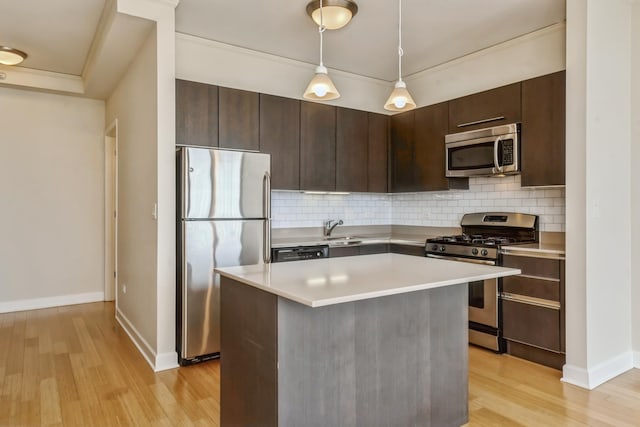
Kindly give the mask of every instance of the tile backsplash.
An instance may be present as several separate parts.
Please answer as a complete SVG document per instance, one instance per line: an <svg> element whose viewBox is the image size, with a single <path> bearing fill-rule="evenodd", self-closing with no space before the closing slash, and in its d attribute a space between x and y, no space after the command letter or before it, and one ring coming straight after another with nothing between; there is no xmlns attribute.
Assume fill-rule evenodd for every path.
<svg viewBox="0 0 640 427"><path fill-rule="evenodd" d="M535 214L540 216L540 231L552 232L565 231L565 187L541 188L521 188L519 175L500 178L482 177L470 177L469 190L457 190L442 192L431 192L387 194L356 193L345 195L330 194L326 195L278 191L272 192L272 215L274 228L303 227L319 227L326 219L342 219L346 225L402 225L458 227L463 213L483 211L506 211Z"/></svg>

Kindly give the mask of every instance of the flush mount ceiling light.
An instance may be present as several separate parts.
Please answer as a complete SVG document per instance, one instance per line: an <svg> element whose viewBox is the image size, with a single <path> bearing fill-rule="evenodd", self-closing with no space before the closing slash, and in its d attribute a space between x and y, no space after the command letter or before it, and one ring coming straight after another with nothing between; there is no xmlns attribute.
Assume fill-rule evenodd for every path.
<svg viewBox="0 0 640 427"><path fill-rule="evenodd" d="M398 57L399 77L392 92L389 97L384 106L386 110L399 112L412 110L417 106L408 91L406 87L406 83L402 80L402 60L403 52L401 39L402 33L402 15L401 0L398 0L398 38L399 42L398 49Z"/></svg>
<svg viewBox="0 0 640 427"><path fill-rule="evenodd" d="M358 10L358 7L356 3L350 0L323 0L324 4L322 9L320 5L320 0L312 0L306 7L307 14L312 18L317 25L324 25L325 28L331 30L340 29L349 23L353 16L355 16Z"/></svg>
<svg viewBox="0 0 640 427"><path fill-rule="evenodd" d="M324 101L336 99L340 97L340 95L335 86L328 75L327 69L323 64L323 32L325 31L324 20L322 12L323 8L323 0L320 0L320 23L318 28L320 37L320 62L318 66L315 70L315 75L307 87L303 95L305 99L320 101Z"/></svg>
<svg viewBox="0 0 640 427"><path fill-rule="evenodd" d="M7 65L16 65L20 63L29 56L24 52L10 47L4 46L0 46L0 64Z"/></svg>

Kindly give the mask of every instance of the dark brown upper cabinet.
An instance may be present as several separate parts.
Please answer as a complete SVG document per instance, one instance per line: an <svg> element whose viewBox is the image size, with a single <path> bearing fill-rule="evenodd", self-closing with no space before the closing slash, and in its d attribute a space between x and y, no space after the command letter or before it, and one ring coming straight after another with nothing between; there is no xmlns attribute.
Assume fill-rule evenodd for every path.
<svg viewBox="0 0 640 427"><path fill-rule="evenodd" d="M417 190L417 186L414 177L414 170L415 166L414 156L415 134L415 110L393 115L390 120L390 175L389 190L392 192L408 192Z"/></svg>
<svg viewBox="0 0 640 427"><path fill-rule="evenodd" d="M272 189L289 190L300 190L300 101L271 95L260 94L260 151L271 154Z"/></svg>
<svg viewBox="0 0 640 427"><path fill-rule="evenodd" d="M520 122L521 118L521 83L516 83L505 86L481 92L449 101L449 133L463 132L469 130L485 128L505 124Z"/></svg>
<svg viewBox="0 0 640 427"><path fill-rule="evenodd" d="M218 87L196 82L180 80L176 80L176 144L212 147L218 147Z"/></svg>
<svg viewBox="0 0 640 427"><path fill-rule="evenodd" d="M388 190L388 160L389 138L389 129L390 117L386 115L373 113L368 113L368 179L367 192L386 193Z"/></svg>
<svg viewBox="0 0 640 427"><path fill-rule="evenodd" d="M337 112L336 143L336 191L357 192L366 192L368 188L368 112L338 107Z"/></svg>
<svg viewBox="0 0 640 427"><path fill-rule="evenodd" d="M416 183L419 189L424 191L445 190L449 188L448 180L445 175L445 149L444 140L448 127L448 106L446 102L421 108L415 110L415 142L414 155L417 166L416 171Z"/></svg>
<svg viewBox="0 0 640 427"><path fill-rule="evenodd" d="M468 179L446 179L445 174L445 153L444 138L448 128L448 102L420 108L409 112L394 115L391 119L391 171L390 188L392 192L435 191L447 190L453 188L463 189L468 188Z"/></svg>
<svg viewBox="0 0 640 427"><path fill-rule="evenodd" d="M218 94L219 104L219 146L222 148L227 148L259 151L259 94L254 92L221 87L219 87Z"/></svg>
<svg viewBox="0 0 640 427"><path fill-rule="evenodd" d="M565 185L565 72L563 71L527 80L522 83L522 105L521 186L534 186Z"/></svg>
<svg viewBox="0 0 640 427"><path fill-rule="evenodd" d="M336 107L324 104L302 101L300 112L300 188L304 190L327 191L335 191L336 185Z"/></svg>

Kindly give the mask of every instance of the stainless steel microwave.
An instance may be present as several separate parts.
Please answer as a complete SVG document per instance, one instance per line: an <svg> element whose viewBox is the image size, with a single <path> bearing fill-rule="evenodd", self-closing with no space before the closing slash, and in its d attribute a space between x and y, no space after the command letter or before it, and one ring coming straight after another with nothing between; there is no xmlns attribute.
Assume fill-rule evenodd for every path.
<svg viewBox="0 0 640 427"><path fill-rule="evenodd" d="M520 150L520 123L511 124L446 135L445 139L446 155L446 177L454 177L485 176L512 174L520 172L519 154Z"/></svg>

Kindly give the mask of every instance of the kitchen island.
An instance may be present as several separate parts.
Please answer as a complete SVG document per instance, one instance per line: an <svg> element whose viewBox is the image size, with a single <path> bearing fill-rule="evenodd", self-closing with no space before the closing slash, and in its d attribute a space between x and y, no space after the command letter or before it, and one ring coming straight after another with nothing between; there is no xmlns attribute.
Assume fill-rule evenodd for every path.
<svg viewBox="0 0 640 427"><path fill-rule="evenodd" d="M216 269L221 275L221 426L458 426L466 423L468 418L467 361L467 282L519 274L519 270L395 254L373 255Z"/></svg>

